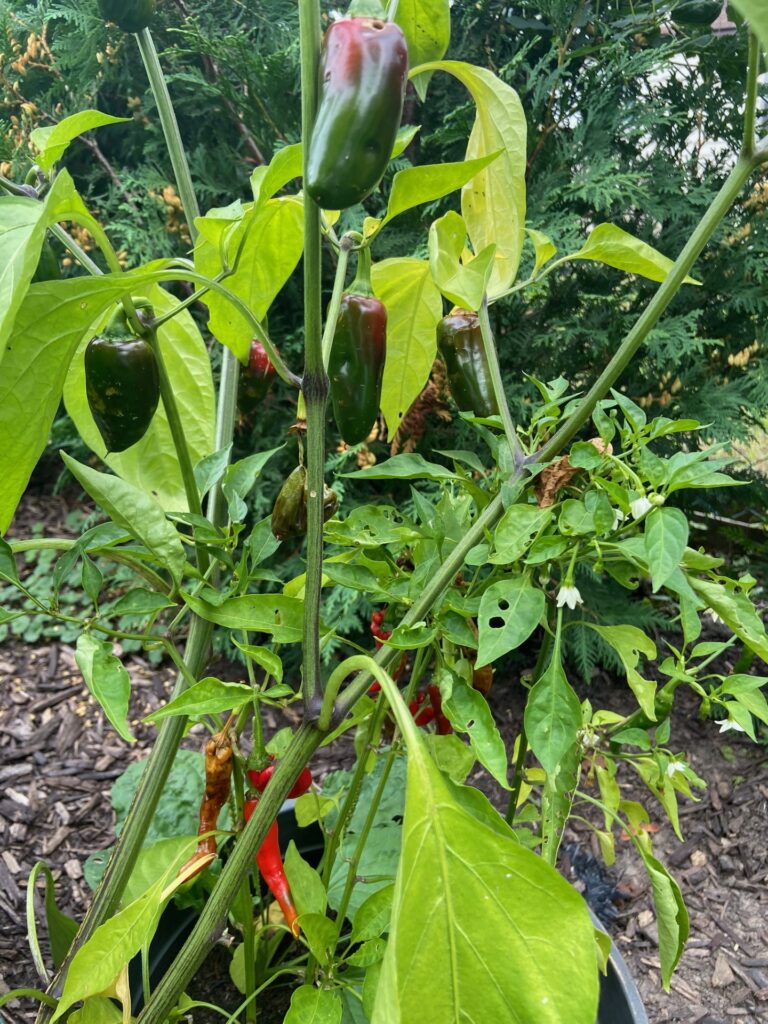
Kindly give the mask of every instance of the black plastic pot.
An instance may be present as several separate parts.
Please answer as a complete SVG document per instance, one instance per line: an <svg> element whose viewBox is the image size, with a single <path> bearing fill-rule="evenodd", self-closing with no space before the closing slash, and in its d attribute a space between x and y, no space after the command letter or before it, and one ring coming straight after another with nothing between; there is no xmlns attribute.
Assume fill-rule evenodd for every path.
<svg viewBox="0 0 768 1024"><path fill-rule="evenodd" d="M623 958L614 943L611 952L606 976L600 978L600 999L596 1024L650 1024L638 990ZM149 950L149 970L150 982L153 989L159 982L193 929L197 914L190 908L179 910L171 902L163 914ZM278 823L281 847L285 850L292 839L300 852L313 867L318 864L323 851L323 837L318 825L300 828L293 812L293 801L287 801L278 817ZM130 964L129 975L132 998L132 1014L137 1015L143 1006L144 997L140 958L136 957Z"/></svg>

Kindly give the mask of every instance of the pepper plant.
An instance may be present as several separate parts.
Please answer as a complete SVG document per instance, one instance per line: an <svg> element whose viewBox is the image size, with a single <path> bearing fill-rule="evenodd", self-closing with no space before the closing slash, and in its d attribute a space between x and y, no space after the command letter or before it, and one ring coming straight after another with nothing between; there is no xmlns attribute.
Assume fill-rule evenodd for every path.
<svg viewBox="0 0 768 1024"><path fill-rule="evenodd" d="M752 19L741 153L675 262L610 223L594 226L577 252L558 256L548 237L525 225L526 122L517 94L488 69L444 59L451 31L448 0L356 1L323 41L318 0L300 0L302 143L287 146L251 175L251 199L201 214L150 30L152 3L126 4L141 17L135 39L151 82L194 246L191 259L157 260L127 272L60 161L77 135L95 128L119 131L120 119L91 109L33 133L36 162L24 183L1 178L1 197L0 530L6 532L62 397L84 440L107 469L63 459L106 518L77 538L0 542L0 575L25 604L2 609L4 620L33 613L79 626L77 664L114 728L129 743L129 677L112 647L123 639L166 654L179 670L169 702L155 713L156 741L93 901L77 929L49 913L55 972L51 977L32 929L33 952L43 983L38 1021L130 1019L128 962L139 954L145 966L142 1024L160 1024L195 1011L185 990L224 927L230 930L243 1002L227 1019L255 1020L261 988L286 977L294 986L286 1021L411 1022L428 1007L432 1019L594 1023L606 943L582 899L556 871L558 846L571 816L589 821L610 864L616 830L626 830L647 869L658 915L663 982L668 985L689 926L678 885L652 852L646 806L622 799L618 778L634 771L679 832L677 799L703 785L672 741L672 714L678 687L688 687L724 726L755 735L755 719L768 723L762 676L717 673L713 661L733 643L768 661L768 637L750 596L753 578L730 579L718 559L690 546L688 524L674 502L679 490L728 486L727 459L702 447L669 452L668 438L697 429L693 422L651 419L619 390L621 376L681 286L695 287L695 261L735 198L768 159L768 145L755 142L756 83L768 30L760 0L738 0L737 9ZM567 260L592 260L660 283L652 299L586 395L530 373L542 399L515 425L507 402L492 329L493 305L534 286ZM395 456L344 476L373 484L369 504L340 509L325 477L329 366L340 433L357 441L377 404L392 434L426 384L439 337L456 403L477 437L477 449ZM255 343L259 375L274 371L297 394L297 415L286 434L298 466L277 497L274 517L251 523L246 500L274 450L229 463L240 367L250 365ZM399 125L408 50L410 82L423 103L447 73L465 85L478 111L463 162L403 169L393 179L384 216L370 218L361 204L419 128ZM198 833L143 847L188 722L210 727ZM597 636L621 664L638 707L630 715L592 706L582 681L565 675L563 645L576 636ZM496 662L528 641L539 643L515 750L506 750L486 699ZM159 984L150 988L146 952L164 905L202 876L209 894L191 934ZM641 585L663 602L676 641L660 659L654 639L638 627L598 615L590 598L608 580L631 592ZM460 208L435 219L424 242L429 258L407 255L376 262L376 242L399 213L460 192ZM286 365L266 318L301 259L304 283L304 367ZM275 847L275 817L289 793L303 822L320 821L326 844L317 868L289 848L284 871ZM372 602L374 650L364 650L323 617L324 592L359 590ZM353 731L358 759L351 774L308 792L313 752ZM247 661L247 684L205 675L213 626L228 631ZM47 602L20 578L15 556L38 548L60 551ZM83 273L32 283L49 235L69 251ZM391 828L401 809L390 869L361 874L383 813ZM303 705L303 724L265 743L262 711L296 700ZM78 563L92 612L63 612L57 590ZM503 816L465 779L477 761L509 795ZM188 309L201 305L223 354L216 397L205 343ZM279 546L306 535L305 573L291 580L280 574ZM135 581L119 601L102 608L105 573L117 562ZM718 644L699 640L706 611L724 620L734 636ZM376 482L413 484L409 510L385 502ZM301 680L285 678L281 651L301 644ZM99 263L84 252L64 224L89 231L99 252ZM321 651L332 641L355 652L324 669ZM336 278L323 317L322 261L334 263ZM283 914L265 912L268 899L251 880L257 866ZM517 279L525 244L534 248L533 270ZM143 392L137 383L135 351L150 369ZM404 802L396 815L381 810L393 793ZM345 297L351 259L359 274ZM231 830L218 816L228 802Z"/></svg>

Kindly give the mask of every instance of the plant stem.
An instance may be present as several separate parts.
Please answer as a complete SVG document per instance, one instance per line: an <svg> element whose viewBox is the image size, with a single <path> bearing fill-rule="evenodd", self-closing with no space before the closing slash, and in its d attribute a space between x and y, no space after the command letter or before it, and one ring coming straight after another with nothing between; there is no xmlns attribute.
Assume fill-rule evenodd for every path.
<svg viewBox="0 0 768 1024"><path fill-rule="evenodd" d="M350 252L354 243L352 239L345 235L341 241L332 295L328 308L327 315L322 341L322 355L324 370L328 369L342 295L343 293Z"/></svg>
<svg viewBox="0 0 768 1024"><path fill-rule="evenodd" d="M144 838L171 769L177 749L186 725L185 716L174 716L164 720L159 730L158 738L143 772L118 841L110 857L105 873L65 959L47 990L51 994L60 998L66 973L76 953L93 934L96 929L114 913L142 846ZM185 657L187 667L194 677L199 675L205 663L213 625L195 617L192 622ZM186 681L181 672L177 678L171 699L186 690ZM41 1006L37 1020L38 1024L43 1024L50 1019L51 1010Z"/></svg>
<svg viewBox="0 0 768 1024"><path fill-rule="evenodd" d="M135 36L157 108L174 175L192 240L195 241L197 231L194 221L200 213L177 121L168 89L151 33L146 27Z"/></svg>
<svg viewBox="0 0 768 1024"><path fill-rule="evenodd" d="M747 74L742 151L742 156L749 158L753 155L755 144L755 133L757 86L757 80L759 72L761 55L759 41L754 32L749 33Z"/></svg>
<svg viewBox="0 0 768 1024"><path fill-rule="evenodd" d="M696 260L759 162L759 154L749 157L740 156L725 182L700 221L663 282L615 354L575 411L538 453L529 457L528 462L548 462L563 449L587 421L598 402L605 396L627 367L681 286Z"/></svg>
<svg viewBox="0 0 768 1024"><path fill-rule="evenodd" d="M48 228L51 232L92 276L97 276L102 275L102 271L99 267L66 230L56 223Z"/></svg>
<svg viewBox="0 0 768 1024"><path fill-rule="evenodd" d="M145 336L155 355L160 385L160 391L178 461L190 513L202 516L202 507L191 458L172 383L168 374L159 340L155 331L149 331ZM204 546L196 544L198 568L203 572L207 571L210 561L209 553Z"/></svg>
<svg viewBox="0 0 768 1024"><path fill-rule="evenodd" d="M324 734L309 723L304 723L296 733L289 749L279 763L251 818L240 835L189 938L138 1018L138 1024L165 1024L178 998L209 952L213 942L226 924L227 912L237 894L243 879L251 869L257 852L266 837L267 832L301 769L324 738Z"/></svg>
<svg viewBox="0 0 768 1024"><path fill-rule="evenodd" d="M319 620L320 616L323 546L323 504L325 449L324 436L328 381L323 362L321 298L321 248L320 207L305 193L304 202L304 322L305 356L302 394L305 402L307 423L306 454L307 480L307 540L302 679L305 720L310 721L317 717L322 699ZM299 0L300 28L302 111L302 138L305 180L309 155L309 143L317 106L318 76L321 37L319 0Z"/></svg>
<svg viewBox="0 0 768 1024"><path fill-rule="evenodd" d="M524 453L513 422L503 384L496 346L490 322L487 298L484 299L479 312L479 318L483 344L490 373L494 396L499 409L506 437L515 466L524 460Z"/></svg>

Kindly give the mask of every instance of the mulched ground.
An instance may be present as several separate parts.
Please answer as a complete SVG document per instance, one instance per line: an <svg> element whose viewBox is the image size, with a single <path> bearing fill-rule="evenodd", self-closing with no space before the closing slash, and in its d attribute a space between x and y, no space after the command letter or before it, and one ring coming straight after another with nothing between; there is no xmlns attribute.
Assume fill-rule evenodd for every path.
<svg viewBox="0 0 768 1024"><path fill-rule="evenodd" d="M621 788L626 798L643 800L660 827L654 838L655 854L674 871L691 914L691 938L668 995L660 987L657 931L645 876L630 843L618 843L617 863L607 874L623 897L612 933L640 988L652 1024L760 1024L768 1019L768 750L732 733L719 737L716 726L684 714L684 703L675 719L672 747L684 752L709 787L699 802L684 801L680 817L686 841L681 845L643 790L628 778ZM143 756L155 733L139 719L164 700L173 674L169 668L156 669L134 654L125 658L133 683L133 726L138 742L129 746L116 736L85 689L70 647L53 641L30 647L13 640L0 646L0 992L39 984L26 943L26 880L35 861L44 858L54 871L60 908L79 917L90 895L82 877L82 863L92 851L108 846L114 839L109 787L130 761ZM496 679L491 700L505 740L513 741L520 724L520 688ZM626 700L623 684L600 678L590 689L592 704L620 709ZM58 520L69 507L64 499L29 500L25 520ZM593 849L590 834L584 827L571 829L565 838L587 854ZM13 1023L35 1019L29 1003L16 1003L2 1010ZM340 763L337 754L321 750L314 764L320 776ZM192 734L184 744L199 750L202 737ZM493 797L493 789L479 776L475 781Z"/></svg>

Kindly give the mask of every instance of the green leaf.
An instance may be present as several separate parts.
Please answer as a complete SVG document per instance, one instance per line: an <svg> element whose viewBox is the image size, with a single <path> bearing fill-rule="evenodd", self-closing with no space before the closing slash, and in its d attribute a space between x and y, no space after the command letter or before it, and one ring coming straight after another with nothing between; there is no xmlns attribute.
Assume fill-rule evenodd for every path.
<svg viewBox="0 0 768 1024"><path fill-rule="evenodd" d="M641 676L637 670L640 654L653 661L657 655L655 643L641 630L631 625L607 626L600 626L581 620L580 625L593 629L618 653L626 672L628 682L641 708L649 719L656 721L654 700L656 683Z"/></svg>
<svg viewBox="0 0 768 1024"><path fill-rule="evenodd" d="M341 1024L342 1014L342 1003L338 989L322 989L309 985L302 985L293 991L290 1007L284 1019L283 1024Z"/></svg>
<svg viewBox="0 0 768 1024"><path fill-rule="evenodd" d="M651 883L658 928L662 982L665 990L669 991L671 977L682 954L689 931L689 918L679 886L666 869L641 843L638 847Z"/></svg>
<svg viewBox="0 0 768 1024"><path fill-rule="evenodd" d="M432 223L429 233L430 268L435 282L444 296L456 305L476 311L480 308L493 265L495 245L490 245L475 257L463 263L462 259L466 254L466 227L461 216L452 210L445 216Z"/></svg>
<svg viewBox="0 0 768 1024"><path fill-rule="evenodd" d="M283 678L283 669L282 662L279 655L265 647L246 644L240 642L233 637L233 641L238 648L267 672L269 676L274 677L277 683L281 683Z"/></svg>
<svg viewBox="0 0 768 1024"><path fill-rule="evenodd" d="M278 643L294 643L303 640L303 601L297 598L275 595L253 594L227 599L220 605L213 605L203 600L184 594L185 600L195 614L218 625L233 629L239 629L268 634Z"/></svg>
<svg viewBox="0 0 768 1024"><path fill-rule="evenodd" d="M180 715L199 718L207 714L216 714L240 708L254 699L254 689L246 684L226 682L214 677L206 677L191 686L168 703L147 716L143 721L150 722L157 722L166 718Z"/></svg>
<svg viewBox="0 0 768 1024"><path fill-rule="evenodd" d="M257 319L262 320L295 268L301 255L303 242L303 203L293 195L269 200L261 206L246 205L244 219L226 236L225 249L228 261L233 261L242 242L237 270L223 282L227 289L241 299ZM252 324L222 294L212 291L202 300L209 308L209 325L210 331L244 363L247 359L254 332ZM202 232L195 246L195 269L208 277L215 277L223 268L219 246L212 243Z"/></svg>
<svg viewBox="0 0 768 1024"><path fill-rule="evenodd" d="M540 269L557 253L557 249L548 236L536 230L528 228L526 232L534 246L535 256L534 266L530 276L535 278Z"/></svg>
<svg viewBox="0 0 768 1024"><path fill-rule="evenodd" d="M229 463L232 448L231 444L202 458L194 467L195 482L201 499L205 497L209 491L222 477Z"/></svg>
<svg viewBox="0 0 768 1024"><path fill-rule="evenodd" d="M494 532L494 551L487 561L493 564L507 564L516 561L523 556L531 544L532 538L542 530L550 521L553 513L551 508L539 508L538 506L517 504L509 507L501 518Z"/></svg>
<svg viewBox="0 0 768 1024"><path fill-rule="evenodd" d="M571 260L591 260L603 263L616 269L642 276L654 281L663 282L673 265L673 261L664 256L651 246L613 224L603 223L592 230L581 250L567 258ZM698 285L702 284L687 275L683 283Z"/></svg>
<svg viewBox="0 0 768 1024"><path fill-rule="evenodd" d="M160 898L164 887L162 878L136 901L117 913L94 931L90 938L77 952L66 974L62 995L52 1019L52 1023L62 1017L74 1003L107 990L127 963L149 940L154 931L162 906Z"/></svg>
<svg viewBox="0 0 768 1024"><path fill-rule="evenodd" d="M525 710L525 729L532 750L557 789L557 777L563 762L576 746L578 731L582 723L581 706L577 695L567 680L561 664L557 651L553 656L547 669L530 690Z"/></svg>
<svg viewBox="0 0 768 1024"><path fill-rule="evenodd" d="M768 636L759 614L747 595L732 581L721 578L719 582L699 579L688 575L688 581L695 592L705 601L707 606L719 615L736 636L761 658L764 662L768 663Z"/></svg>
<svg viewBox="0 0 768 1024"><path fill-rule="evenodd" d="M450 41L451 29L449 0L399 0L396 10L395 19L404 32L408 47L409 61L412 67L428 61L440 61L447 51ZM419 98L424 101L430 75L425 73L413 82Z"/></svg>
<svg viewBox="0 0 768 1024"><path fill-rule="evenodd" d="M95 639L90 633L83 633L78 637L75 658L89 689L104 711L107 717L119 735L128 742L136 742L128 726L127 718L130 693L130 678L120 660L112 654L112 643Z"/></svg>
<svg viewBox="0 0 768 1024"><path fill-rule="evenodd" d="M494 661L518 647L529 637L541 620L544 613L546 600L543 591L536 588L525 578L518 577L499 581L491 585L482 595L478 619L479 642L477 664L479 668Z"/></svg>
<svg viewBox="0 0 768 1024"><path fill-rule="evenodd" d="M109 998L95 996L85 1000L84 1005L79 1009L73 1012L68 1019L72 1024L123 1024L123 1015L119 1007Z"/></svg>
<svg viewBox="0 0 768 1024"><path fill-rule="evenodd" d="M248 510L244 500L253 488L265 465L285 445L281 445L276 448L260 452L242 459L228 467L223 475L222 491L228 503L229 515L232 522L242 522L246 517Z"/></svg>
<svg viewBox="0 0 768 1024"><path fill-rule="evenodd" d="M49 171L62 157L71 143L79 136L90 130L110 124L130 122L131 118L117 117L92 109L77 113L65 118L54 126L37 128L31 132L30 138L38 151L36 161L43 171Z"/></svg>
<svg viewBox="0 0 768 1024"><path fill-rule="evenodd" d="M159 504L149 496L124 480L92 469L77 462L62 451L62 457L67 467L84 489L117 525L123 528L152 552L159 563L168 569L175 583L180 584L186 563L185 552L176 530L168 520Z"/></svg>
<svg viewBox="0 0 768 1024"><path fill-rule="evenodd" d="M373 264L372 281L374 292L387 308L387 354L382 385L381 408L386 420L390 437L394 434L411 405L421 392L428 379L437 351L436 326L442 315L442 298L432 279L428 261L409 258L395 258Z"/></svg>
<svg viewBox="0 0 768 1024"><path fill-rule="evenodd" d="M759 40L764 53L768 56L768 10L762 0L731 0L733 7L749 22L749 27L755 34Z"/></svg>
<svg viewBox="0 0 768 1024"><path fill-rule="evenodd" d="M362 942L379 937L387 930L390 921L394 891L394 883L379 889L365 900L359 907L353 918L353 925L350 940L354 942Z"/></svg>
<svg viewBox="0 0 768 1024"><path fill-rule="evenodd" d="M186 495L174 443L163 404L159 405L148 430L141 440L123 452L105 455L105 446L91 413L85 391L84 352L92 334L86 333L72 361L64 388L64 398L67 409L84 441L119 477L155 498L165 510L189 511ZM181 419L185 438L193 464L210 454L214 445L215 404L212 374L206 345L190 313L184 309L158 329L158 340ZM158 314L167 313L178 305L178 300L158 285L132 288L132 296L148 298Z"/></svg>
<svg viewBox="0 0 768 1024"><path fill-rule="evenodd" d="M441 775L429 757L416 729L406 729L409 756L402 854L399 863L388 942L371 1018L372 1024L409 1024L426 1016L435 1021L515 1021L526 1024L595 1024L598 999L598 977L593 928L584 901L555 870L517 841L513 833L480 792L453 785ZM399 710L400 727L405 729L407 711Z"/></svg>
<svg viewBox="0 0 768 1024"><path fill-rule="evenodd" d="M429 462L422 456L416 453L406 453L396 455L383 462L368 468L339 475L349 478L388 479L427 479L436 481L460 479L456 473L438 464Z"/></svg>
<svg viewBox="0 0 768 1024"><path fill-rule="evenodd" d="M689 530L687 519L681 510L674 508L657 508L649 513L645 523L644 539L647 558L652 577L653 592L657 591L666 583L670 576L678 567L688 542Z"/></svg>
<svg viewBox="0 0 768 1024"><path fill-rule="evenodd" d="M295 843L291 840L284 860L286 873L290 886L292 895L299 915L312 914L324 915L327 907L327 894L319 873L304 860L296 847Z"/></svg>
<svg viewBox="0 0 768 1024"><path fill-rule="evenodd" d="M251 176L251 185L256 206L260 206L273 196L292 180L301 178L303 173L302 152L302 147L300 143L295 143L277 151L268 165L256 167Z"/></svg>
<svg viewBox="0 0 768 1024"><path fill-rule="evenodd" d="M44 861L38 861L30 873L27 885L28 898L27 903L27 915L34 919L34 893L37 876L42 872L45 879L45 891L44 902L47 931L54 966L58 968L65 959L78 928L78 923L58 908L55 896L55 885L52 873ZM30 941L33 934L33 929L29 928Z"/></svg>
<svg viewBox="0 0 768 1024"><path fill-rule="evenodd" d="M396 173L393 180L386 214L381 223L382 227L400 214L414 207L439 199L462 187L496 159L501 154L500 150L472 160L432 165L422 165L405 169Z"/></svg>
<svg viewBox="0 0 768 1024"><path fill-rule="evenodd" d="M525 236L526 188L525 184L527 127L522 105L516 92L489 70L458 61L435 61L416 67L410 74L415 81L423 72L443 70L457 77L472 95L478 110L470 136L466 152L467 160L503 150L502 156L474 178L462 191L462 211L474 250L479 253L492 244L496 245L494 268L488 288L489 299L497 297L506 291L516 278Z"/></svg>
<svg viewBox="0 0 768 1024"><path fill-rule="evenodd" d="M142 617L153 615L166 608L175 606L164 595L142 588L136 588L129 591L120 598L111 609L111 614L122 616L138 616Z"/></svg>
<svg viewBox="0 0 768 1024"><path fill-rule="evenodd" d="M504 743L487 702L481 693L468 684L463 677L456 672L440 674L439 681L443 698L442 705L445 714L456 732L467 733L474 756L483 765L502 787L509 789L507 778L508 757Z"/></svg>

